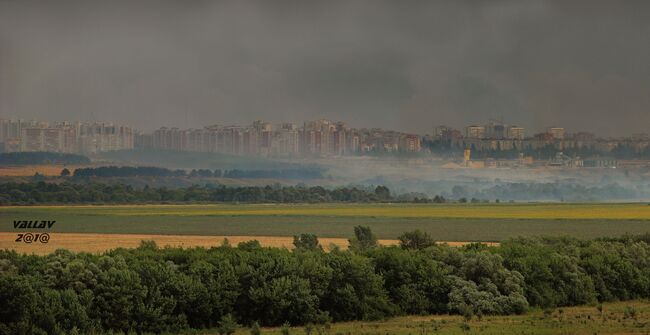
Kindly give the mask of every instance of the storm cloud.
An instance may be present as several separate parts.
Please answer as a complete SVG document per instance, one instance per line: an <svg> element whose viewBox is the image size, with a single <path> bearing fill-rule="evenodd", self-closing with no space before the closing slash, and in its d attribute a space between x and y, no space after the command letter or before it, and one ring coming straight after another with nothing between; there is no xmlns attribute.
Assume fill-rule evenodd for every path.
<svg viewBox="0 0 650 335"><path fill-rule="evenodd" d="M498 117L536 131L548 126L565 126L570 131L591 131L604 135L622 135L647 131L650 115L650 1L500 1L200 1L22 1L0 0L0 116L30 119L108 121L132 124L147 131L160 126L198 127L210 124L243 124L259 118L274 122L326 118L341 120L358 127L382 127L428 134L434 125L445 124L458 127Z"/></svg>

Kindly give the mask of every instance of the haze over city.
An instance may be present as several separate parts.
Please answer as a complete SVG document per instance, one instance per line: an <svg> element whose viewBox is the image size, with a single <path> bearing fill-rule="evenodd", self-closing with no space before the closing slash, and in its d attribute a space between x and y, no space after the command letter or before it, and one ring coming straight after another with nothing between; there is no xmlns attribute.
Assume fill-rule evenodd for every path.
<svg viewBox="0 0 650 335"><path fill-rule="evenodd" d="M346 121L353 127L377 127L424 134L440 123L458 128L500 117L535 132L558 125L577 131L588 131L607 136L619 136L645 131L650 120L650 70L646 65L650 50L647 39L650 28L648 1L625 1L625 7L614 1L346 1L308 2L266 1L151 1L102 3L91 1L0 1L0 114L7 119L114 121L150 131L162 126L197 127L215 123L244 124L257 118L277 122L326 118Z"/></svg>
<svg viewBox="0 0 650 335"><path fill-rule="evenodd" d="M0 0L0 334L169 334L286 335L293 334L650 334L650 0L66 0Z"/></svg>

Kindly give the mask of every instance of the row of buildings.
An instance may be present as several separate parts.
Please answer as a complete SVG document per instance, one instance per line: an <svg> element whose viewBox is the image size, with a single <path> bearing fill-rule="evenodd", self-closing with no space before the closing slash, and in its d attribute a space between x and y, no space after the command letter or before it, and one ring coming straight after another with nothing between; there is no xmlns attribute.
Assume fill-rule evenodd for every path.
<svg viewBox="0 0 650 335"><path fill-rule="evenodd" d="M241 155L256 155L276 157L321 157L351 155L356 155L365 153L400 152L412 153L421 151L421 136L380 129L356 129L348 127L345 123L326 120L306 121L301 127L292 123L284 123L278 126L262 121L255 121L251 126L228 126L214 125L199 129L160 128L151 134L143 134L136 137L136 146L182 151L214 152Z"/></svg>
<svg viewBox="0 0 650 335"><path fill-rule="evenodd" d="M441 126L434 128L433 137L454 139L461 138L479 140L523 140L527 138L525 128L515 125L508 125L502 122L492 120L486 125L471 125L464 128L464 132L445 126ZM545 132L538 134L532 137L546 136L552 139L561 140L565 138L566 134L565 128L559 127L548 127Z"/></svg>
<svg viewBox="0 0 650 335"><path fill-rule="evenodd" d="M624 138L598 138L594 134L586 132L568 133L563 127L548 127L542 132L527 137L523 127L508 125L501 122L492 121L488 124L483 126L472 125L465 127L463 131L444 126L434 127L433 136L427 139L435 143L444 143L449 149L470 149L474 152L528 151L534 151L544 149L553 150L557 152L566 151L586 150L594 153L607 155L618 148L625 148L631 152L640 153L647 151L650 147L650 139L647 135L639 134Z"/></svg>
<svg viewBox="0 0 650 335"><path fill-rule="evenodd" d="M469 150L473 153L483 153L481 157L498 157L498 152L506 151L527 152L545 150L552 153L582 151L587 154L606 155L622 148L633 153L647 153L650 149L650 137L641 135L628 138L612 139L601 139L590 133L568 133L562 127L549 127L543 132L528 137L523 127L509 125L493 120L482 126L473 125L465 127L463 131L443 126L434 128L433 134L424 136L376 128L350 128L345 123L326 120L307 121L302 124L284 123L277 125L262 121L256 121L246 126L212 125L197 129L186 129L162 127L150 133L139 132L130 126L95 122L49 122L0 119L0 148L6 152L25 151L42 151L89 154L100 152L139 148L272 157L317 157L393 153L417 153L426 150Z"/></svg>
<svg viewBox="0 0 650 335"><path fill-rule="evenodd" d="M247 126L231 126L213 125L198 129L185 129L162 127L150 133L142 133L128 126L105 123L59 122L48 122L17 120L0 120L0 148L7 152L25 152L42 151L90 154L100 152L139 148L159 149L180 151L222 153L238 155L281 157L322 157L352 155L367 153L394 153L398 152L413 153L421 152L422 138L418 135L380 129L356 129L348 127L345 123L322 120L304 122L301 126L291 123L276 125L262 121L256 121Z"/></svg>
<svg viewBox="0 0 650 335"><path fill-rule="evenodd" d="M53 123L37 121L13 120L0 119L0 147L6 152L26 152L43 151L67 153L76 153L89 154L106 151L110 151L134 148L135 131L131 127L109 123L58 122Z"/></svg>

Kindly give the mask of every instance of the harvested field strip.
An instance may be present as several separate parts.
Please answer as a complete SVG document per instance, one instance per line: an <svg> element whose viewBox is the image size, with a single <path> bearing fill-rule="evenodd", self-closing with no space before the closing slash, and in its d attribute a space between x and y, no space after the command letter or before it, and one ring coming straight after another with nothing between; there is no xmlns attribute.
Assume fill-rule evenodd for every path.
<svg viewBox="0 0 650 335"><path fill-rule="evenodd" d="M28 165L24 166L0 166L0 176L13 177L22 177L33 176L37 173L41 174L45 176L59 176L63 168L67 168L72 173L76 169L83 166L46 165L45 165Z"/></svg>
<svg viewBox="0 0 650 335"><path fill-rule="evenodd" d="M221 245L226 238L233 247L243 241L258 240L264 247L278 247L293 248L293 237L287 236L210 236L176 235L128 234L89 234L67 233L52 233L49 243L45 244L34 242L30 244L15 241L17 233L0 233L0 249L9 249L24 253L47 254L59 249L66 249L76 252L86 252L97 253L121 247L126 248L135 248L144 240L153 240L161 247L182 247L186 248L197 247L203 247L207 248ZM319 238L321 244L327 251L332 244L342 248L347 248L348 244L347 239L341 238ZM379 240L381 245L397 245L397 240ZM462 246L467 242L448 242L453 246ZM493 242L488 245L498 245Z"/></svg>

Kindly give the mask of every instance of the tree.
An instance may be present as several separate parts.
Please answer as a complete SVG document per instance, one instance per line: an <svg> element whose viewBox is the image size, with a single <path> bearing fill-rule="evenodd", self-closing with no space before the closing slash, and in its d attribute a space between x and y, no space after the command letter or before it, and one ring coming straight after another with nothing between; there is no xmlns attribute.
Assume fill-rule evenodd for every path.
<svg viewBox="0 0 650 335"><path fill-rule="evenodd" d="M238 325L235 321L231 314L226 314L228 315L223 316L220 321L217 330L218 331L220 335L229 335L234 334L237 329Z"/></svg>
<svg viewBox="0 0 650 335"><path fill-rule="evenodd" d="M0 334L26 334L30 332L33 315L36 306L37 298L34 291L27 278L23 276L11 275L7 275L3 274L0 278L0 300L3 302L0 305Z"/></svg>
<svg viewBox="0 0 650 335"><path fill-rule="evenodd" d="M255 240L251 240L249 241L239 242L237 248L241 250L248 251L252 251L257 250L262 248L262 247L259 241Z"/></svg>
<svg viewBox="0 0 650 335"><path fill-rule="evenodd" d="M354 251L361 252L374 248L378 246L377 238L371 230L369 226L356 226L354 229L355 238L349 240L350 249Z"/></svg>
<svg viewBox="0 0 650 335"><path fill-rule="evenodd" d="M70 171L66 168L65 168L61 171L60 175L64 177L70 176L71 175Z"/></svg>
<svg viewBox="0 0 650 335"><path fill-rule="evenodd" d="M446 201L446 199L444 197L437 195L433 198L433 202L436 203L445 203Z"/></svg>
<svg viewBox="0 0 650 335"><path fill-rule="evenodd" d="M33 181L36 182L42 182L46 179L44 175L38 172L36 172L32 178Z"/></svg>
<svg viewBox="0 0 650 335"><path fill-rule="evenodd" d="M390 191L387 187L383 186L377 186L375 189L375 193L378 199L381 200L390 200Z"/></svg>
<svg viewBox="0 0 650 335"><path fill-rule="evenodd" d="M320 246L317 236L314 234L302 234L299 236L295 235L293 243L296 249L296 250L313 251L322 251L322 246Z"/></svg>
<svg viewBox="0 0 650 335"><path fill-rule="evenodd" d="M413 249L418 250L427 248L436 244L429 234L422 232L419 229L414 231L404 233L398 237L399 242L401 248L406 249Z"/></svg>

